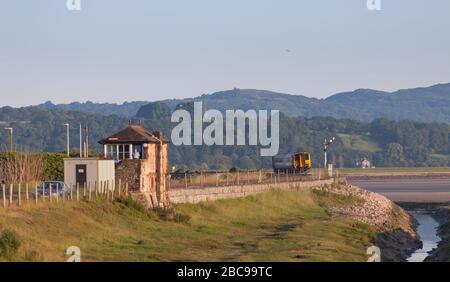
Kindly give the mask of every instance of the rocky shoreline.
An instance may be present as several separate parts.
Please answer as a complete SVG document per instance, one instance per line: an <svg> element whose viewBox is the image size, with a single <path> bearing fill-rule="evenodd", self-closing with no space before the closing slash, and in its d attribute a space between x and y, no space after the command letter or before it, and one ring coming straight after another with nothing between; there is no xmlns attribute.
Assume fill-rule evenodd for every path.
<svg viewBox="0 0 450 282"><path fill-rule="evenodd" d="M427 213L431 216L439 223L437 234L442 240L438 243L438 247L431 251L430 255L425 259L425 262L450 262L450 203L399 203L402 207L409 211L419 211Z"/></svg>
<svg viewBox="0 0 450 282"><path fill-rule="evenodd" d="M439 242L438 247L431 252L429 257L424 261L429 262L450 262L450 204L437 204L434 208L430 213L439 223L438 236L441 237L441 241Z"/></svg>
<svg viewBox="0 0 450 282"><path fill-rule="evenodd" d="M372 243L381 249L381 253L382 261L389 262L399 262L406 261L414 251L420 248L422 244L417 235L415 229L415 220L403 209L392 201L381 195L341 182L342 183L315 188L323 193L331 193L350 198L357 199L354 205L334 206L329 207L330 211L336 216L344 216L354 218L373 227L376 234Z"/></svg>

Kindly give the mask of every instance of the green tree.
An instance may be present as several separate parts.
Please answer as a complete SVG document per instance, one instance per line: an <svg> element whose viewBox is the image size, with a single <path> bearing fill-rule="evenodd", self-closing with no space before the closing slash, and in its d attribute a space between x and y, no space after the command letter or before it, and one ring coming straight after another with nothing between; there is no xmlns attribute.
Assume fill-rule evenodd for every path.
<svg viewBox="0 0 450 282"><path fill-rule="evenodd" d="M404 156L403 147L401 144L395 143L390 143L388 146L387 155L385 160L388 167L389 166L403 166L407 165L407 163Z"/></svg>

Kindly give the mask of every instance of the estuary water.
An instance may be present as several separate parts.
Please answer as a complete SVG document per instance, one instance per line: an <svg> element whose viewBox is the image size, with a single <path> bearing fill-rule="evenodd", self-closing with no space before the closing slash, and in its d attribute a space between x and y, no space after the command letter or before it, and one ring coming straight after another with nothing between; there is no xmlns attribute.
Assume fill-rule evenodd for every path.
<svg viewBox="0 0 450 282"><path fill-rule="evenodd" d="M436 248L441 239L437 234L439 224L433 217L428 214L419 212L413 212L412 214L419 224L417 231L423 244L422 248L415 251L409 259L408 257L408 262L422 262L429 256L431 251Z"/></svg>

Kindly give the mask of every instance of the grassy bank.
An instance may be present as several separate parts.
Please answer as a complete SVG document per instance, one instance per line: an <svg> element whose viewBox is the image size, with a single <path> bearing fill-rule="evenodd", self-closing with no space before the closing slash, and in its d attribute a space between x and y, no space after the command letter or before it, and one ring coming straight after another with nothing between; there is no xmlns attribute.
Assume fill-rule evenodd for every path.
<svg viewBox="0 0 450 282"><path fill-rule="evenodd" d="M166 215L156 212L147 212L131 202L124 201L111 203L103 202L55 203L18 209L0 210L0 231L5 229L14 230L23 243L13 260L30 260L63 261L67 258L65 251L70 245L80 247L84 261L244 261L364 261L368 258L364 255L373 235L370 226L345 218L332 218L325 206L332 198L305 190L301 191L273 191L239 199L232 199L197 205L176 205L172 213ZM353 199L338 199L340 205L353 204Z"/></svg>

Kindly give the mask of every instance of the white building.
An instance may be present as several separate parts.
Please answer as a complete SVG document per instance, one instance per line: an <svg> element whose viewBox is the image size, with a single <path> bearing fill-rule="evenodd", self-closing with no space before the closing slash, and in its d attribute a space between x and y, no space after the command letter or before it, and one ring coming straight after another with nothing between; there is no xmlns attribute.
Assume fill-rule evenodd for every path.
<svg viewBox="0 0 450 282"><path fill-rule="evenodd" d="M97 186L99 190L105 189L112 189L115 181L115 164L114 160L108 160L96 158L66 158L64 161L64 182L71 187L76 187L77 183L81 187L88 186L92 191Z"/></svg>

